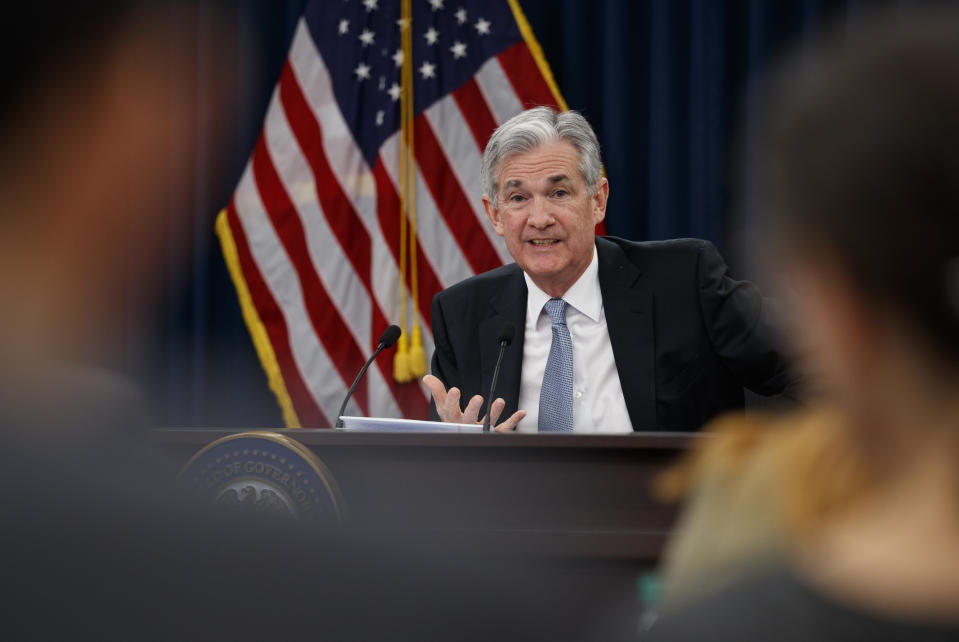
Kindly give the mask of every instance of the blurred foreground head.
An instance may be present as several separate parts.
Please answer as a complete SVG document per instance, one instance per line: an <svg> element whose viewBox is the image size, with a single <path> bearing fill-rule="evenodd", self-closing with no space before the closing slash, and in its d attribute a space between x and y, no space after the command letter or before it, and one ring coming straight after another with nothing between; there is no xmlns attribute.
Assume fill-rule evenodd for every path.
<svg viewBox="0 0 959 642"><path fill-rule="evenodd" d="M0 294L5 302L0 343L0 354L47 355L79 360L97 359L118 351L132 311L155 290L169 230L176 229L170 217L188 214L192 187L177 178L189 177L199 132L215 137L216 116L225 96L219 52L230 51L216 7L207 2L99 1L88 2L21 3L9 17L10 25L1 45L5 92L0 100ZM197 45L200 11L204 16L205 59L198 66ZM202 86L206 103L198 100L198 88ZM209 105L203 114L197 105Z"/></svg>
<svg viewBox="0 0 959 642"><path fill-rule="evenodd" d="M729 417L690 465L697 492L671 545L666 596L671 609L656 626L656 640L768 640L787 631L798 640L956 640L959 633L959 389L959 13L919 8L858 16L852 25L846 20L818 41L807 43L771 75L759 93L757 146L748 157L759 191L749 200L765 218L768 260L790 282L791 335L822 395L803 413L775 421Z"/></svg>
<svg viewBox="0 0 959 642"><path fill-rule="evenodd" d="M894 421L896 401L919 390L912 400L932 404L959 398L959 160L959 13L936 10L911 13L888 13L828 34L815 48L802 49L777 72L761 92L761 124L756 153L760 188L755 201L769 225L771 256L795 286L794 331L806 352L806 363L829 396L862 420Z"/></svg>
<svg viewBox="0 0 959 642"><path fill-rule="evenodd" d="M109 372L131 364L133 349L151 327L150 314L158 302L157 293L183 242L181 224L190 213L195 187L193 165L200 144L214 150L225 119L221 116L228 94L221 53L230 51L228 16L214 3L152 0L72 2L56 1L49 3L21 3L8 18L11 26L0 45L5 92L0 99L0 300L4 301L0 324L0 415L27 414L33 423L56 424L59 418L40 418L40 411L58 413L71 425L84 416L94 425L136 396L130 385Z"/></svg>

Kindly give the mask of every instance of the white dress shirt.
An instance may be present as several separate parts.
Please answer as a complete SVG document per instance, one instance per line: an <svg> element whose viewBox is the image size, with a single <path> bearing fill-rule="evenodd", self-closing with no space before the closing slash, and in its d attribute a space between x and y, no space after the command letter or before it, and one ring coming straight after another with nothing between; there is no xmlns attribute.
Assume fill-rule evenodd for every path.
<svg viewBox="0 0 959 642"><path fill-rule="evenodd" d="M573 389L573 407L574 433L631 433L632 429L609 337L598 276L598 256L594 246L593 258L586 270L562 297L568 303L566 321L572 341L574 378ZM518 408L526 410L527 415L517 426L518 432L537 432L539 402L543 377L552 342L551 322L543 307L551 297L535 285L528 275L524 273L528 291L521 383Z"/></svg>

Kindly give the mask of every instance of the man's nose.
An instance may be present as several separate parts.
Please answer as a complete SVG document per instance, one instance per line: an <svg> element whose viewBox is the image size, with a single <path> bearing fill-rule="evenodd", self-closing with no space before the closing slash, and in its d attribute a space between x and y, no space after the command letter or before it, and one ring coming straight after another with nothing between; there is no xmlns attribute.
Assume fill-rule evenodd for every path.
<svg viewBox="0 0 959 642"><path fill-rule="evenodd" d="M543 229L553 224L555 220L550 212L548 203L545 198L537 197L533 197L531 205L531 211L527 221L529 225L537 229Z"/></svg>

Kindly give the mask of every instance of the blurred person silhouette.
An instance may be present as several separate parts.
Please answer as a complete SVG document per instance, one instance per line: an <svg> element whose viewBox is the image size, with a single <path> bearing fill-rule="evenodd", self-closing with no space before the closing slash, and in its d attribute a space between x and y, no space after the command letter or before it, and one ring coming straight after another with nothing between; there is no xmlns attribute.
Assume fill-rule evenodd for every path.
<svg viewBox="0 0 959 642"><path fill-rule="evenodd" d="M690 483L697 489L669 552L666 600L651 637L657 640L747 640L751 639L884 640L959 640L959 13L939 7L873 14L850 31L844 24L787 59L760 90L756 204L768 224L769 260L790 284L792 336L810 380L819 382L819 396L809 409L793 418L722 420L712 429L715 436L666 484L673 493Z"/></svg>
<svg viewBox="0 0 959 642"><path fill-rule="evenodd" d="M871 491L870 477L838 414L818 405L779 416L764 411L720 418L706 428L708 438L659 478L653 491L668 504L685 498L685 506L660 560L657 607L667 609L692 598L720 590L743 577L785 563L793 547Z"/></svg>
<svg viewBox="0 0 959 642"><path fill-rule="evenodd" d="M4 302L0 331L0 417L6 417L8 436L13 425L24 423L30 440L61 440L79 434L90 437L82 428L119 428L143 422L143 410L133 385L117 374L137 333L147 327L164 270L166 253L176 250L176 242L167 242L168 231L178 229L175 217L190 212L190 191L171 189L173 170L192 161L197 131L207 131L215 142L219 120L213 117L225 104L226 84L215 86L224 73L200 79L213 106L210 115L198 112L195 42L182 34L188 16L211 3L98 1L89 3L21 3L12 10L2 46L5 91L0 107L0 297ZM214 28L210 30L211 52L226 51L227 36ZM209 69L217 69L223 62L213 54Z"/></svg>

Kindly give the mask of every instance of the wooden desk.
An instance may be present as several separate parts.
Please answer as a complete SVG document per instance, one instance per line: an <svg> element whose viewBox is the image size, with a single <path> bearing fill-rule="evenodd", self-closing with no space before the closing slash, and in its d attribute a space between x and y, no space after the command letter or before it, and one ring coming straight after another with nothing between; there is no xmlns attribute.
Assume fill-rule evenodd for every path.
<svg viewBox="0 0 959 642"><path fill-rule="evenodd" d="M520 552L576 558L626 560L649 563L657 559L675 516L675 509L653 500L649 488L651 479L697 439L696 435L668 433L638 433L630 435L367 433L301 429L276 431L297 439L315 452L333 474L344 497L349 527L361 529L422 531L428 537L453 538L466 535ZM150 440L180 467L201 447L236 430L152 430Z"/></svg>

